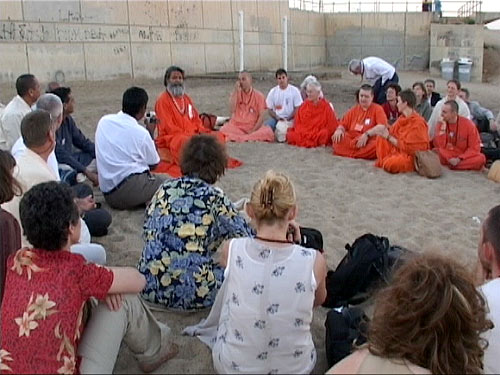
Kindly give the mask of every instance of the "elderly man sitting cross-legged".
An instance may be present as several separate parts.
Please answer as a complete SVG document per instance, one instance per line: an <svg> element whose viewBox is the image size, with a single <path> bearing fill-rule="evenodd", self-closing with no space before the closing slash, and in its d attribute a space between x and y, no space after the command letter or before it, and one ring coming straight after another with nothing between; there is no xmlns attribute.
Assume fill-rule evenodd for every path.
<svg viewBox="0 0 500 375"><path fill-rule="evenodd" d="M264 116L266 113L266 106L264 94L252 87L252 75L248 72L242 70L239 75L233 91L230 98L231 118L227 124L223 126L220 130L227 138L227 140L236 142L259 141L274 142L274 135L273 130L268 126L263 124Z"/></svg>
<svg viewBox="0 0 500 375"><path fill-rule="evenodd" d="M334 131L338 126L335 112L331 104L325 98L321 96L321 86L319 82L315 80L308 83L306 87L307 98L300 107L295 117L294 126L288 130L286 137L288 144L304 147L312 147L325 146L331 143L331 138Z"/></svg>
<svg viewBox="0 0 500 375"><path fill-rule="evenodd" d="M225 137L222 133L213 131L203 126L202 122L191 98L185 93L184 84L184 79L185 75L184 70L176 66L172 66L167 69L164 79L164 84L166 89L158 98L155 105L155 111L159 120L158 129L158 134L155 141L161 160L154 172L167 173L173 177L181 177L180 160L181 150L184 144L194 135L204 133L209 133L217 137L220 142L225 143ZM235 159L228 159L228 168L239 167L242 163Z"/></svg>

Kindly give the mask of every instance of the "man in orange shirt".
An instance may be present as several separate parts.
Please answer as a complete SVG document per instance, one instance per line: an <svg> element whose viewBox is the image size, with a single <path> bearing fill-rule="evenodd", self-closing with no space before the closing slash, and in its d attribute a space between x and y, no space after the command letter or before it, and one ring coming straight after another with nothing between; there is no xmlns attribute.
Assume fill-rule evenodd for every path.
<svg viewBox="0 0 500 375"><path fill-rule="evenodd" d="M377 104L373 103L374 94L373 89L370 85L365 84L358 90L357 97L358 104L349 110L344 116L340 122L332 137L333 145L333 154L341 156L355 158L372 159L376 159L376 138L371 136L366 132L378 124L387 125L387 118L381 106Z"/></svg>
<svg viewBox="0 0 500 375"><path fill-rule="evenodd" d="M261 141L274 142L274 133L271 128L263 123L264 117L266 113L266 106L264 94L252 87L252 77L249 72L243 71L239 73L238 80L235 85L235 88L230 98L231 118L227 124L223 126L220 130L227 138L227 140L236 142L257 141Z"/></svg>
<svg viewBox="0 0 500 375"><path fill-rule="evenodd" d="M414 159L416 151L424 151L429 149L429 140L427 124L424 119L414 110L416 103L416 97L412 90L408 89L399 93L397 97L397 110L401 114L394 124L389 128L383 125L378 125L369 131L370 135L377 135L376 149L377 159L375 166L379 167L390 173L395 173L410 172L415 170L414 163Z"/></svg>
<svg viewBox="0 0 500 375"><path fill-rule="evenodd" d="M158 133L155 141L161 161L157 168L153 171L159 173L167 173L174 177L181 177L181 172L179 164L180 154L183 145L194 135L202 133L210 133L218 138L220 142L225 143L225 136L221 133L212 131L203 126L202 122L191 98L185 93L184 84L184 70L176 66L172 66L167 69L164 79L164 84L166 89L158 98L155 106L155 110L159 123L157 127ZM241 165L242 163L235 159L229 158L228 163L228 168L233 168Z"/></svg>
<svg viewBox="0 0 500 375"><path fill-rule="evenodd" d="M459 107L455 100L450 100L444 103L441 113L443 122L438 123L436 130L436 134L433 140L433 146L438 153L442 164L453 170L480 170L484 167L486 160L485 156L481 152L481 143L479 134L476 126L472 121L464 117L458 115Z"/></svg>

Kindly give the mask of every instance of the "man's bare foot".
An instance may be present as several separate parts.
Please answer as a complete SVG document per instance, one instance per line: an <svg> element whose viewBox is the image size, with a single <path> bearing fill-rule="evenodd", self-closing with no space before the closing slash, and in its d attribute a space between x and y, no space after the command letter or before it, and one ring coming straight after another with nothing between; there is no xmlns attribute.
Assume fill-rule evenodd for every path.
<svg viewBox="0 0 500 375"><path fill-rule="evenodd" d="M139 366L142 372L147 373L151 373L157 369L163 364L173 358L178 354L179 350L178 344L171 343L169 346L167 351L159 355L158 359L147 364L139 363Z"/></svg>

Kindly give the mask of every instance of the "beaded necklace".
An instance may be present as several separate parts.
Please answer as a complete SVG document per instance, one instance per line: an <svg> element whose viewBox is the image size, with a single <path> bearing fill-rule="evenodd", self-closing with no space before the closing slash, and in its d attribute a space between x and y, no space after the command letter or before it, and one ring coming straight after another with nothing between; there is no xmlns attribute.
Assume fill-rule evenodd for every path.
<svg viewBox="0 0 500 375"><path fill-rule="evenodd" d="M186 106L185 105L185 99L183 94L182 98L182 111L177 102L170 92L168 92L175 106L176 107L180 114L184 115L185 113Z"/></svg>

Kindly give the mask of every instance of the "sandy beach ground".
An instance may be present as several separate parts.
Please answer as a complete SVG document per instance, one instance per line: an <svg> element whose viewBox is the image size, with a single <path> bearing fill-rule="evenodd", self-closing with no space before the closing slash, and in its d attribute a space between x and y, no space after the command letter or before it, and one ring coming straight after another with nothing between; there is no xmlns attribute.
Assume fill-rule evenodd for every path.
<svg viewBox="0 0 500 375"><path fill-rule="evenodd" d="M392 242L417 251L432 251L449 254L472 266L475 261L480 222L490 208L499 203L500 186L486 178L486 172L452 172L446 169L441 179L429 180L412 173L399 175L391 175L374 167L371 161L354 160L333 156L330 148L302 149L282 144L248 143L227 145L230 155L243 161L244 165L238 169L228 170L219 184L234 201L248 196L255 181L268 169L286 172L293 177L298 195L300 225L314 227L323 233L328 266L333 269L345 254L344 246L366 232L387 236ZM144 87L150 95L149 105L152 110L156 98L163 89L163 76L156 81L122 80L95 82L68 82L76 99L75 120L82 130L93 140L96 124L102 115L120 110L122 92L131 85ZM209 311L201 313L183 314L157 311L156 316L171 327L174 341L181 347L179 355L159 369L157 373L214 373L209 348L195 338L180 336L183 327L196 323L207 315ZM112 210L113 222L108 236L94 240L107 248L109 264L135 266L142 250L142 229L144 209L123 212ZM194 100L199 112L208 112L220 115L228 115L228 97L234 85L234 79L204 79L187 77L187 92ZM338 118L354 103L354 93L360 83L359 79L343 72L341 77L322 81L326 98L333 102ZM496 84L466 84L473 98L497 114L500 109L500 93ZM324 346L324 325L327 309L321 308L315 309L312 331L319 356L314 373L323 373L327 368ZM140 370L128 349L124 345L115 368L116 373L136 373ZM428 76L423 72L401 72L402 88L411 87L412 83ZM15 91L13 85L1 85L0 90L0 101L5 104L11 99ZM254 85L265 94L275 84L271 74L266 80L255 80ZM306 74L291 74L292 82L297 85ZM445 81L437 78L437 90L445 93ZM102 195L96 191L97 199L105 204Z"/></svg>

